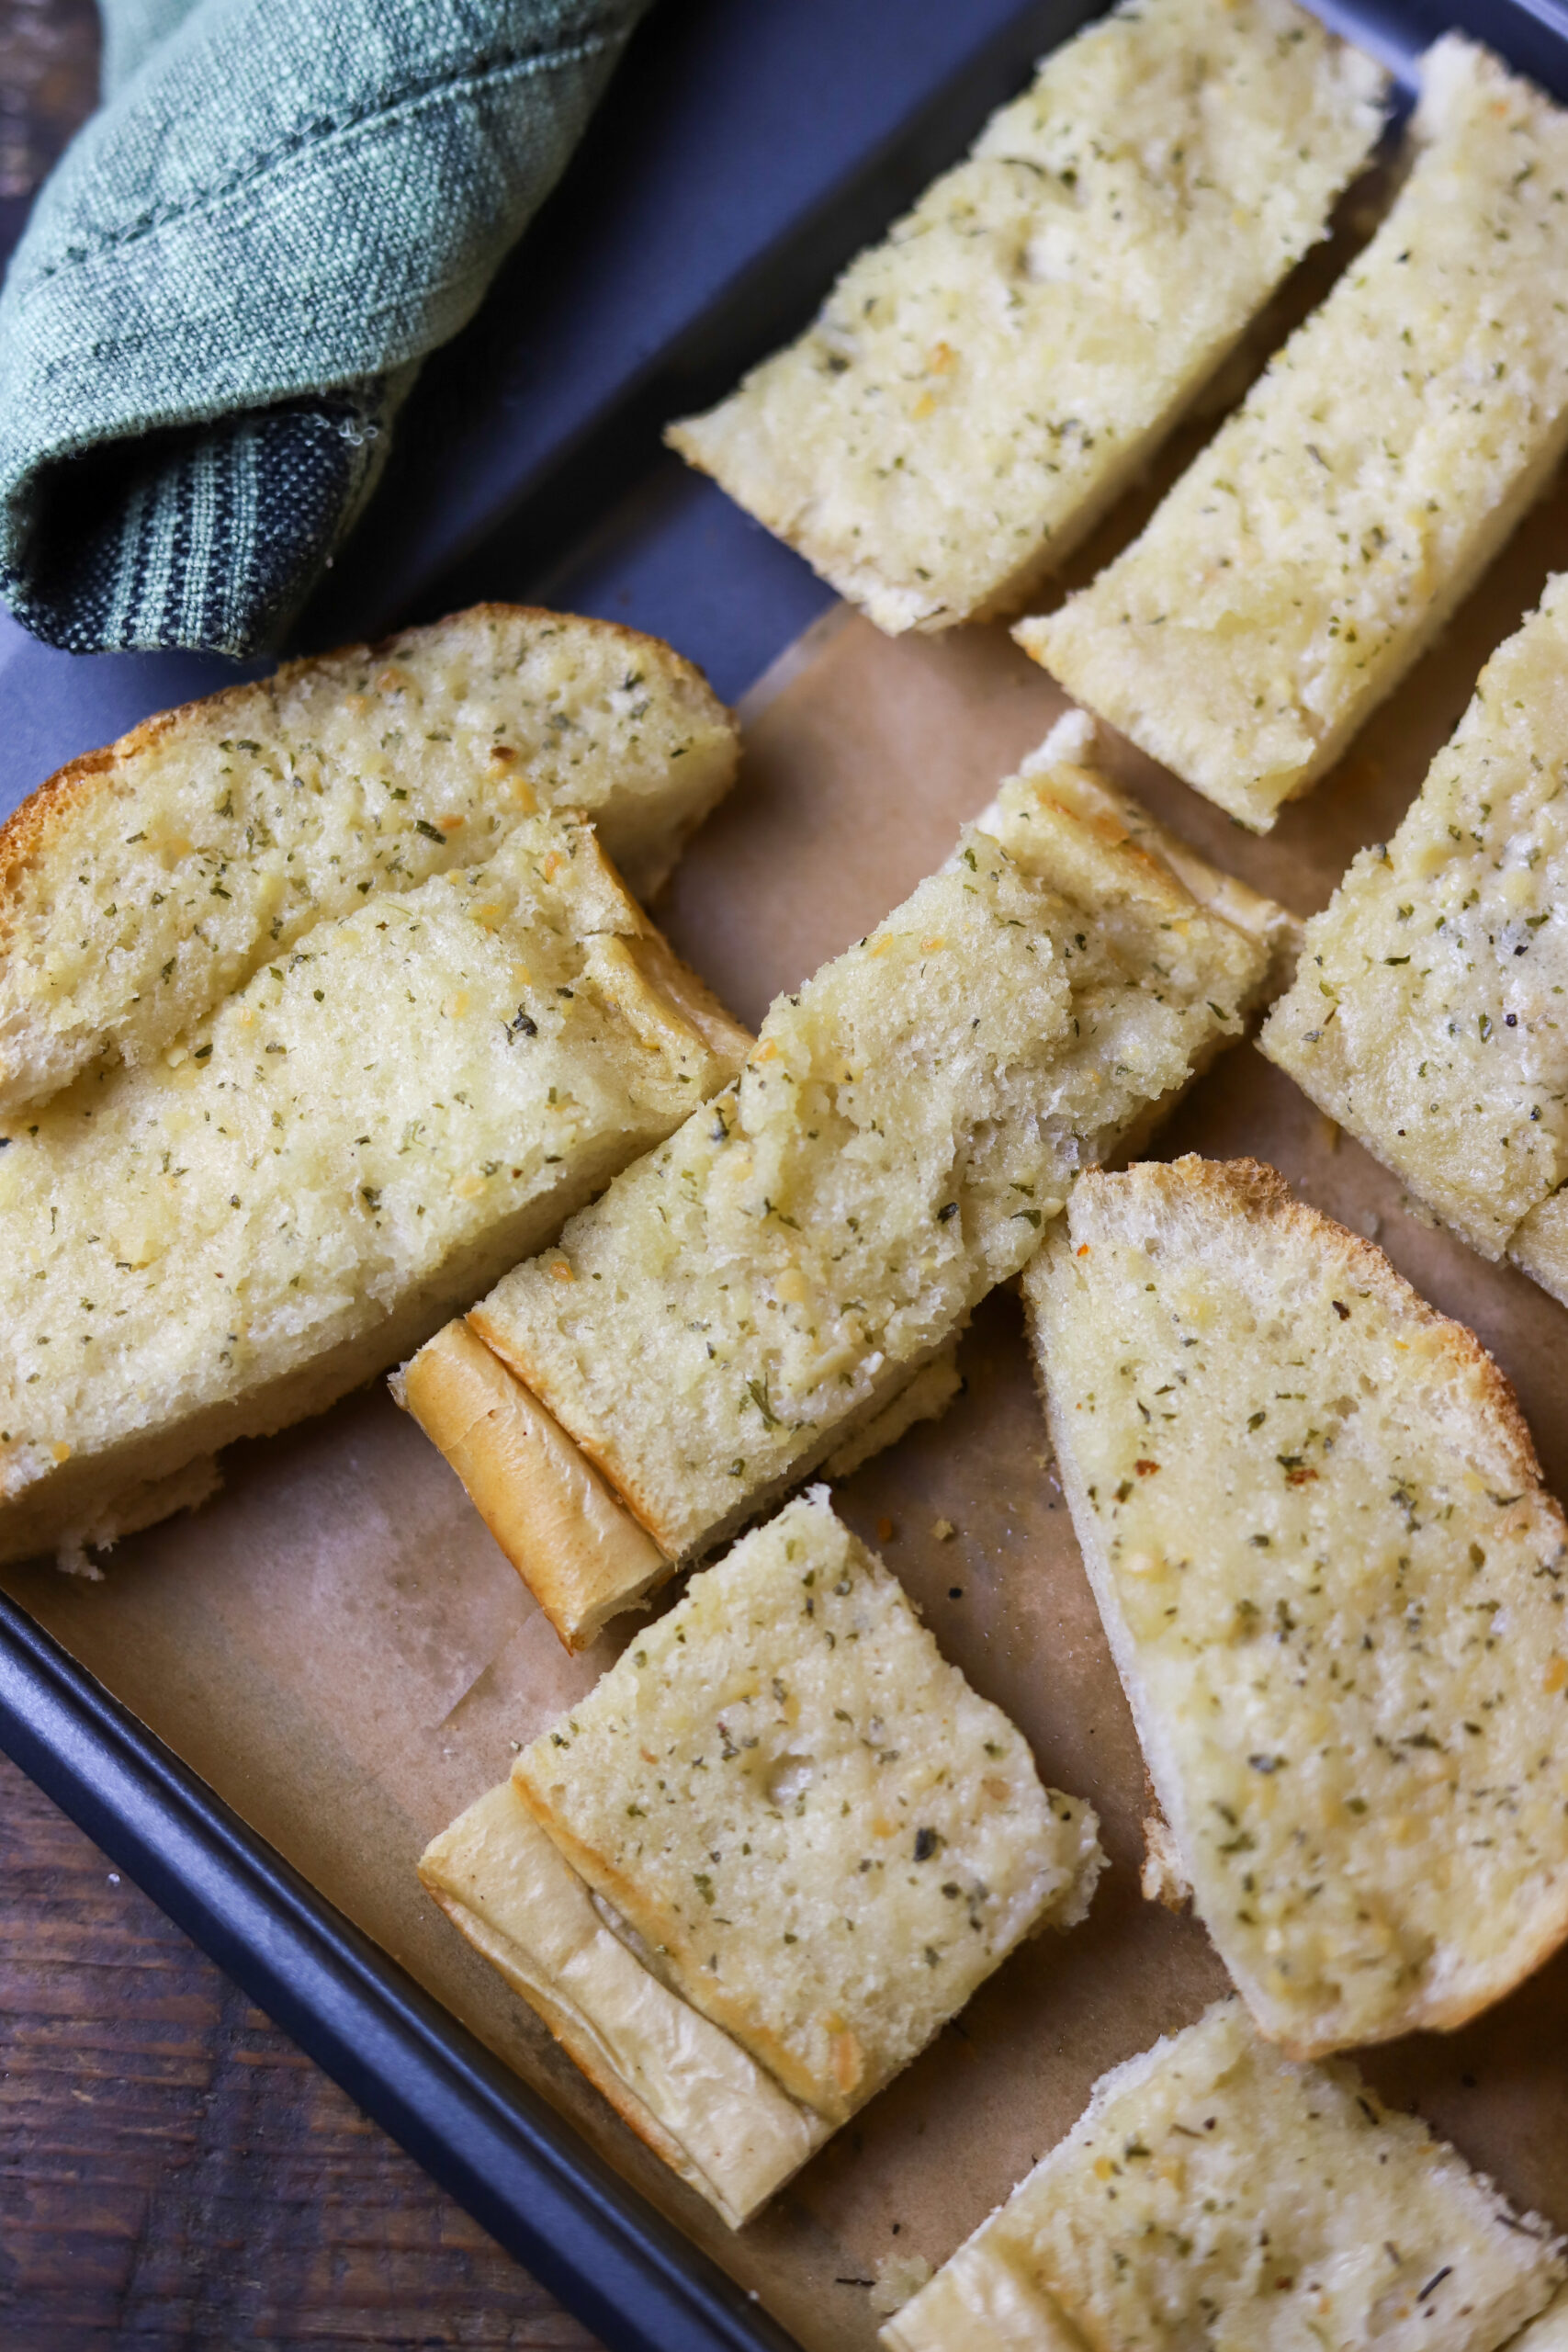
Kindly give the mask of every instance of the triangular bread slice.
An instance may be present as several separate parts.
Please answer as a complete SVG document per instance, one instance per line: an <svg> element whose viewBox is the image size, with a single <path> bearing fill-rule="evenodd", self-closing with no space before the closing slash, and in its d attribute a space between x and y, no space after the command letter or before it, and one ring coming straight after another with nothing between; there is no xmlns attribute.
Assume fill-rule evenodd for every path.
<svg viewBox="0 0 1568 2352"><path fill-rule="evenodd" d="M1293 2065L1254 2035L1239 2005L1230 2000L1101 2078L1080 2121L881 2334L889 2352L1143 2352L1178 2344L1271 2352L1495 2352L1542 2305L1564 2274L1560 2247L1548 2222L1518 2212L1417 2119L1386 2109L1347 2064Z"/></svg>
<svg viewBox="0 0 1568 2352"><path fill-rule="evenodd" d="M116 744L75 761L39 788L0 829L0 1114L45 1100L91 1066L150 1061L316 925L448 871L484 864L527 814L554 809L592 815L604 846L639 897L658 888L685 835L728 787L736 768L737 729L695 668L659 641L611 623L490 604L387 640L286 665L274 675L152 718Z"/></svg>
<svg viewBox="0 0 1568 2352"><path fill-rule="evenodd" d="M1012 609L1121 493L1294 264L1324 235L1333 202L1367 160L1381 131L1387 76L1289 0L1144 0L1114 10L1055 50L1030 90L994 115L964 163L939 178L886 239L852 263L805 337L761 365L718 409L671 427L668 438L887 631L945 628L984 610Z"/></svg>
<svg viewBox="0 0 1568 2352"><path fill-rule="evenodd" d="M681 1996L740 2043L798 2102L839 2124L914 2057L1021 1940L1047 1924L1069 1928L1084 1916L1103 1861L1090 1808L1042 1784L1021 1734L943 1659L894 1576L835 1517L820 1487L785 1508L691 1582L676 1608L645 1630L583 1702L518 1756L512 1777L521 1800L579 1874L615 1911Z"/></svg>
<svg viewBox="0 0 1568 2352"><path fill-rule="evenodd" d="M0 1124L0 1309L8 1342L0 1370L0 1559L58 1546L63 1563L190 1502L211 1485L214 1449L320 1409L410 1350L732 1076L750 1041L682 967L630 899L581 819L519 816L485 863L451 869L319 922L175 1045L142 1067L98 1067L47 1104Z"/></svg>
<svg viewBox="0 0 1568 2352"><path fill-rule="evenodd" d="M1072 694L1250 828L1268 830L1282 804L1318 778L1424 650L1551 479L1568 441L1568 311L1540 295L1568 271L1568 112L1472 42L1450 32L1422 58L1412 169L1382 228L1167 496L1136 542L1051 616L1021 621L1014 635Z"/></svg>
<svg viewBox="0 0 1568 2352"><path fill-rule="evenodd" d="M669 1564L698 1559L873 1422L923 1366L946 1351L981 1297L1024 1264L1083 1166L1129 1148L1230 1038L1291 946L1292 919L1171 842L1084 764L1093 724L1074 715L963 838L954 857L863 941L771 1008L740 1081L625 1176L543 1256L517 1268L469 1313L468 1327L516 1377ZM562 1559L558 1532L575 1505L551 1484L559 1448L513 1446L513 1414L475 1410L444 1338L406 1371L405 1401L468 1478L491 1526L568 1644L576 1647L649 1586L648 1542ZM479 1459L487 1448L508 1456L488 1477Z"/></svg>
<svg viewBox="0 0 1568 2352"><path fill-rule="evenodd" d="M1568 975L1568 804L1564 800L1560 752L1568 730L1568 574L1550 582L1540 606L1490 659L1470 706L1390 842L1359 853L1326 909L1311 920L1294 987L1275 1005L1260 1038L1261 1048L1472 1246L1492 1260L1508 1255L1568 1304L1568 1257L1557 1190L1568 1175L1568 1035L1560 1012Z"/></svg>
<svg viewBox="0 0 1568 2352"><path fill-rule="evenodd" d="M1300 2056L1464 2021L1530 1973L1568 1935L1568 1525L1541 1476L1511 1388L1473 1336L1425 1304L1373 1246L1298 1202L1270 1169L1191 1159L1085 1178L1023 1285L1063 1486L1153 1781L1198 1911L1262 2031Z"/></svg>

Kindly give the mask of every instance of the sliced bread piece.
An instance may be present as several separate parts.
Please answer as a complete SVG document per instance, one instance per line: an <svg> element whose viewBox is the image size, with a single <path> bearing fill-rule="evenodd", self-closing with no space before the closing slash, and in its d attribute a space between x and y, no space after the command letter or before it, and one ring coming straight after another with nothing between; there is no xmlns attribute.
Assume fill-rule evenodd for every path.
<svg viewBox="0 0 1568 2352"><path fill-rule="evenodd" d="M507 1781L482 1796L429 1846L419 1863L421 1881L461 1932L536 2011L572 2059L638 2136L735 2228L741 2226L830 2134L830 2125L790 2098L740 2045L666 1985L629 1946Z"/></svg>
<svg viewBox="0 0 1568 2352"><path fill-rule="evenodd" d="M1568 738L1568 575L1551 581L1540 608L1486 664L1470 707L1391 841L1359 854L1326 910L1311 920L1294 988L1275 1006L1261 1035L1262 1049L1470 1244L1493 1260L1513 1253L1568 1303L1568 1269L1543 1264L1535 1216L1568 1174L1568 1032L1560 1011L1568 977L1568 788L1562 746Z"/></svg>
<svg viewBox="0 0 1568 2352"><path fill-rule="evenodd" d="M982 611L1013 609L1120 493L1292 266L1322 236L1336 198L1365 163L1380 134L1387 76L1289 0L1140 0L1081 31L1046 61L1030 91L992 117L967 161L938 180L886 241L852 265L805 337L758 368L717 410L672 426L667 437L886 631L945 628Z"/></svg>
<svg viewBox="0 0 1568 2352"><path fill-rule="evenodd" d="M1568 307L1541 295L1568 273L1568 115L1476 46L1447 34L1423 60L1414 169L1378 234L1168 496L1136 543L1052 616L1021 622L1018 640L1075 695L1244 823L1267 831L1282 802L1318 778L1427 644L1549 479L1568 439Z"/></svg>
<svg viewBox="0 0 1568 2352"><path fill-rule="evenodd" d="M446 1324L391 1380L392 1393L445 1455L504 1554L515 1564L558 1631L570 1628L571 1647L581 1649L594 1640L610 1616L639 1600L669 1575L669 1563L653 1540L620 1504L593 1466L552 1415L460 1317Z"/></svg>
<svg viewBox="0 0 1568 2352"><path fill-rule="evenodd" d="M1021 1733L942 1658L896 1579L834 1515L818 1487L742 1540L720 1564L694 1578L677 1607L641 1634L585 1700L517 1757L512 1781L525 1806L682 1999L733 2038L795 2099L833 2125L843 2121L925 2045L1019 1942L1046 1924L1066 1928L1085 1916L1103 1860L1090 1808L1041 1784Z"/></svg>
<svg viewBox="0 0 1568 2352"><path fill-rule="evenodd" d="M732 781L738 750L734 725L696 669L659 641L608 623L513 606L483 605L372 647L351 647L151 719L116 744L73 763L33 795L0 831L0 1113L46 1099L105 1057L136 1065L155 1057L318 923L494 854L511 829L535 809L590 813L607 849L639 895L658 887L684 836Z"/></svg>
<svg viewBox="0 0 1568 2352"><path fill-rule="evenodd" d="M1385 2109L1348 2064L1293 2065L1257 2039L1234 2000L1103 2076L1079 2122L881 2334L891 2352L1160 2352L1174 2345L1268 2352L1494 2352L1544 2303L1564 2272L1549 2223L1518 2212L1417 2119Z"/></svg>
<svg viewBox="0 0 1568 2352"><path fill-rule="evenodd" d="M1186 854L1185 881L1106 786L1066 755L1085 749L1081 724L1055 738L1043 764L1012 780L951 862L863 942L771 1009L741 1080L624 1177L545 1255L519 1267L469 1314L469 1328L511 1368L593 1464L670 1563L698 1558L861 1431L953 1340L982 1296L1023 1265L1082 1166L1112 1153L1143 1130L1240 1025L1280 950L1282 915ZM535 1539L523 1531L508 1551L570 1646L647 1588L641 1564L588 1591L573 1566L558 1577L549 1565L559 1512L548 1504ZM408 1370L407 1401L418 1412L422 1366Z"/></svg>
<svg viewBox="0 0 1568 2352"><path fill-rule="evenodd" d="M541 815L518 820L490 858L316 924L290 954L265 966L203 1025L145 1067L98 1068L38 1111L0 1125L0 1308L8 1340L0 1373L0 1559L59 1546L64 1561L191 1500L188 1468L236 1437L264 1432L322 1407L415 1345L733 1074L750 1041L680 966L626 895L583 820Z"/></svg>
<svg viewBox="0 0 1568 2352"><path fill-rule="evenodd" d="M1474 1337L1426 1305L1372 1246L1297 1201L1270 1169L1189 1159L1080 1181L1063 1223L1025 1275L1025 1298L1064 1487L1155 1787L1197 1909L1262 2031L1300 2056L1461 2022L1507 1992L1568 1936L1568 1523L1547 1491L1511 1389Z"/></svg>

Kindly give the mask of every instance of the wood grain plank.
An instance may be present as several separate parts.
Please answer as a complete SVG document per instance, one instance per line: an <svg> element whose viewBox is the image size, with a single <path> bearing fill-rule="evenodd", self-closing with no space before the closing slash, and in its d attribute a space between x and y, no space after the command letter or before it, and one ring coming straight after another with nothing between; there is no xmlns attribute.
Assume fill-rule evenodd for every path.
<svg viewBox="0 0 1568 2352"><path fill-rule="evenodd" d="M0 2341L8 2352L98 2352L110 2344L145 2352L197 2352L197 2347L473 2347L473 2352L592 2352L594 2339L441 2191L165 1919L15 1767L0 1757Z"/></svg>

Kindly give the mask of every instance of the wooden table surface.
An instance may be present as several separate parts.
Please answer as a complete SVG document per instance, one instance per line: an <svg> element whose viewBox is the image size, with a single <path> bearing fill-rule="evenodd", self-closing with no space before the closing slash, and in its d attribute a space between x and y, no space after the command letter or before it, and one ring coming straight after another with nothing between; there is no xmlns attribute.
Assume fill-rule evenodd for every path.
<svg viewBox="0 0 1568 2352"><path fill-rule="evenodd" d="M209 2352L244 2346L508 2347L508 2352L592 2352L593 2339L263 2017L8 1760L0 1756L0 2345L6 2352ZM97 21L93 0L0 0L0 262L16 240L38 182L96 97Z"/></svg>
<svg viewBox="0 0 1568 2352"><path fill-rule="evenodd" d="M0 2344L6 2352L205 2352L241 2346L469 2347L480 2352L591 2352L595 2339L571 2319L224 1977L8 1760L0 1756Z"/></svg>

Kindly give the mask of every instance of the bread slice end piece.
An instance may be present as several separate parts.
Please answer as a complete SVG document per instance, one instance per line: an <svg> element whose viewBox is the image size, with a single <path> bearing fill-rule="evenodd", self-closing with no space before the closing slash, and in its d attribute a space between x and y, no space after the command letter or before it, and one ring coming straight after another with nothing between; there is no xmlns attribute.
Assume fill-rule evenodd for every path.
<svg viewBox="0 0 1568 2352"><path fill-rule="evenodd" d="M462 1319L451 1321L392 1377L393 1395L450 1463L496 1541L532 1592L567 1649L576 1652L589 1645L611 1616L640 1601L671 1572L670 1561L616 1498L559 1423Z"/></svg>

